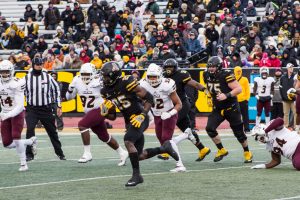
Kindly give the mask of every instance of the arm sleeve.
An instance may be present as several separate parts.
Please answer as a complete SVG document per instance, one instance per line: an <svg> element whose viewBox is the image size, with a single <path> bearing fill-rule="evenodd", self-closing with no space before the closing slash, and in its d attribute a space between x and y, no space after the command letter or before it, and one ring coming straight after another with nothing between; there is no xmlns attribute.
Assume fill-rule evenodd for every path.
<svg viewBox="0 0 300 200"><path fill-rule="evenodd" d="M24 110L24 92L21 87L17 87L19 88L16 88L16 92L14 98L14 102L15 100L16 104L15 108L7 113L8 116L10 117L14 117L16 116Z"/></svg>
<svg viewBox="0 0 300 200"><path fill-rule="evenodd" d="M232 82L236 80L235 76L230 72L226 72L225 75L225 79L226 83L228 83Z"/></svg>
<svg viewBox="0 0 300 200"><path fill-rule="evenodd" d="M192 79L189 73L190 72L188 72L184 70L181 71L182 80L183 84L185 84Z"/></svg>
<svg viewBox="0 0 300 200"><path fill-rule="evenodd" d="M75 79L73 79L73 81L69 84L68 89L66 93L66 98L67 100L74 99L76 97L77 91L76 87L75 86Z"/></svg>
<svg viewBox="0 0 300 200"><path fill-rule="evenodd" d="M53 103L57 103L57 106L60 107L61 107L61 96L59 86L57 82L53 79L51 75L49 75L50 79L50 83L52 90L50 91L54 94L52 94L54 98L54 99L55 102Z"/></svg>

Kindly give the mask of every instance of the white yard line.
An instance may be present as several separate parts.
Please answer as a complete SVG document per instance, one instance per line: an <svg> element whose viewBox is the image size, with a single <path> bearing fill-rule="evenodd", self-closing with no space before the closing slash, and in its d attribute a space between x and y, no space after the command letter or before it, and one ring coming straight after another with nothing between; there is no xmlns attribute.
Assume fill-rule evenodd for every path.
<svg viewBox="0 0 300 200"><path fill-rule="evenodd" d="M41 186L57 184L74 182L87 181L95 180L108 179L121 178L126 177L130 177L133 175L117 175L115 176L103 176L90 178L76 179L67 180L61 181L48 182L32 184L22 185L13 186L5 187L0 187L0 190L12 189L21 188L33 187L37 186ZM234 169L245 168L249 168L249 166L241 166L239 167L233 167L221 168L211 169L193 170L189 170L184 173L194 172L213 171L225 170ZM150 176L175 174L176 173L166 172L159 172L155 173L141 174L144 176Z"/></svg>
<svg viewBox="0 0 300 200"><path fill-rule="evenodd" d="M300 199L300 196L295 196L293 197L289 197L276 199L271 199L274 200L285 200L296 199Z"/></svg>

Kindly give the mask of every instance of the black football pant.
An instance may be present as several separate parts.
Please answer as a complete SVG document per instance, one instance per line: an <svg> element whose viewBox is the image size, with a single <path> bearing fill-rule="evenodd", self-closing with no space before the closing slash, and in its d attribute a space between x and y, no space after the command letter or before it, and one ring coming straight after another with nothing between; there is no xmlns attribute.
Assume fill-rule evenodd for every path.
<svg viewBox="0 0 300 200"><path fill-rule="evenodd" d="M182 108L179 112L178 115L177 124L176 124L179 129L183 132L188 128L191 128L191 122L189 117L189 113L191 108L191 105L189 101L188 100L184 100L183 102L182 100Z"/></svg>
<svg viewBox="0 0 300 200"><path fill-rule="evenodd" d="M26 139L30 138L35 135L35 128L39 120L42 124L46 130L47 133L54 148L56 155L60 157L64 155L61 146L56 128L55 122L55 118L53 115L52 108L49 104L49 106L28 106L26 107L26 111L25 118L27 126ZM34 157L30 146L27 146L26 151L26 156L29 157Z"/></svg>
<svg viewBox="0 0 300 200"><path fill-rule="evenodd" d="M249 124L248 103L248 101L244 100L246 101L239 102L240 109L242 116L243 121L244 129L246 132L250 131Z"/></svg>

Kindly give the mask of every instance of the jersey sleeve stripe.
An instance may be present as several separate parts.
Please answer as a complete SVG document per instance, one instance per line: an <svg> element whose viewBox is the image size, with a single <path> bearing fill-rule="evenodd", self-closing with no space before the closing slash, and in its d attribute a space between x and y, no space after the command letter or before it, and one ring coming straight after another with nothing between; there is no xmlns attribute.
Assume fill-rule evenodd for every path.
<svg viewBox="0 0 300 200"><path fill-rule="evenodd" d="M130 91L139 85L137 83L133 85L129 88L126 89L129 91Z"/></svg>
<svg viewBox="0 0 300 200"><path fill-rule="evenodd" d="M183 83L184 83L192 79L190 78L192 77L189 77L185 79L184 78Z"/></svg>
<svg viewBox="0 0 300 200"><path fill-rule="evenodd" d="M136 84L136 81L133 81L133 82L127 85L126 87L127 89L131 87L132 85Z"/></svg>

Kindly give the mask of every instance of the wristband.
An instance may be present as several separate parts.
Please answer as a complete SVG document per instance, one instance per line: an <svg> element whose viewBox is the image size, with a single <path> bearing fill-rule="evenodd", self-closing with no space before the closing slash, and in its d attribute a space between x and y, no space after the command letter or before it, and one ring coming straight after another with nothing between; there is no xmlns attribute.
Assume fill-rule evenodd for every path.
<svg viewBox="0 0 300 200"><path fill-rule="evenodd" d="M172 115L170 116L176 115L177 114L177 110L176 109L172 109L169 113Z"/></svg>
<svg viewBox="0 0 300 200"><path fill-rule="evenodd" d="M233 95L229 92L225 94L227 98L231 98L232 96Z"/></svg>

